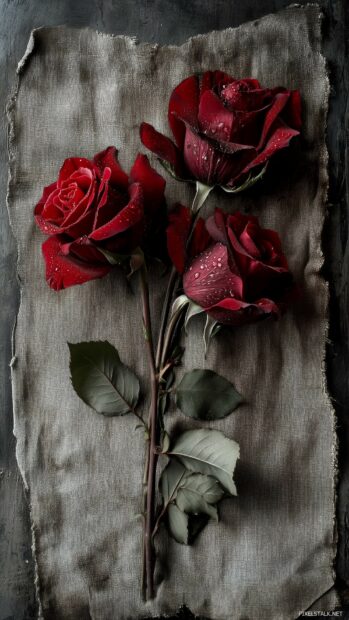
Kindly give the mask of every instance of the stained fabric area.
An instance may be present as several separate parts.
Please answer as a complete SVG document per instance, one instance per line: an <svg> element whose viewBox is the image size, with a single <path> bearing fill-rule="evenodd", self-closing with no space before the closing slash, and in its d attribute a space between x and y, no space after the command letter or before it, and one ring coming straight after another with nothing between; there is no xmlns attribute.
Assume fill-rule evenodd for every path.
<svg viewBox="0 0 349 620"><path fill-rule="evenodd" d="M21 284L21 303L14 340L13 390L18 463L30 496L38 592L42 617L55 620L114 619L122 620L173 614L184 603L196 614L215 620L291 620L314 604L314 609L333 609L337 600L333 589L335 444L333 412L325 388L324 360L327 325L327 287L319 272L323 261L321 243L327 188L325 134L328 88L325 63L321 53L321 20L317 6L294 7L240 27L193 38L180 47L143 44L128 38L63 27L35 30L19 70L19 88L10 105L10 178L8 208L19 251L18 271ZM159 538L158 599L145 605L140 594L142 527L140 519L144 449L144 438L130 417L109 419L94 413L77 398L70 385L68 342L107 339L117 347L121 357L141 378L143 395L149 393L137 281L132 284L133 293L116 270L103 279L56 293L46 285L41 250L43 238L33 222L33 210L44 186L55 180L62 161L70 156L90 157L110 144L117 146L121 164L128 170L140 148L139 124L146 120L168 136L167 103L173 88L189 74L217 68L237 77L254 76L265 86L283 86L301 91L303 102L303 136L297 147L281 155L264 183L240 197L211 192L205 212L217 206L257 214L262 226L277 230L300 290L300 297L281 320L218 333L205 360L200 317L190 323L182 371L207 366L233 382L246 401L235 413L213 425L240 444L241 456L236 476L239 497L222 502L220 523L210 523L191 548L176 544L162 528ZM154 267L151 285L153 314L160 315L165 284L160 267ZM191 203L192 188L167 177L168 202ZM169 428L194 428L196 423L173 410L166 416Z"/></svg>

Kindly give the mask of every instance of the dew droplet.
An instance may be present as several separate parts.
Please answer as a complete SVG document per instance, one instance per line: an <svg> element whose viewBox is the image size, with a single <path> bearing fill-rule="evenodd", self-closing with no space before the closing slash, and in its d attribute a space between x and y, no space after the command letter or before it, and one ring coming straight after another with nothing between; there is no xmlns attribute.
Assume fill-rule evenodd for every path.
<svg viewBox="0 0 349 620"><path fill-rule="evenodd" d="M195 279L199 278L199 274L200 275L197 271L194 275Z"/></svg>

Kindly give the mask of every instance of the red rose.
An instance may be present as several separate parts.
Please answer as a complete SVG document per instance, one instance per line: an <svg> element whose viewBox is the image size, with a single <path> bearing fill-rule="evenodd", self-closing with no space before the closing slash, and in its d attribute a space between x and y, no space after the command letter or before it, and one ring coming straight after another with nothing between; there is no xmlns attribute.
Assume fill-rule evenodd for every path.
<svg viewBox="0 0 349 620"><path fill-rule="evenodd" d="M270 89L263 89L257 80L249 78L237 80L220 71L208 71L200 77L194 75L184 80L172 92L169 103L168 119L176 144L146 123L141 124L141 139L144 145L152 151L171 168L174 174L182 178L196 180L208 186L220 185L229 188L236 186L237 181L251 171L257 173L276 151L288 146L291 138L299 134L301 123L300 91L291 91L281 87Z"/></svg>
<svg viewBox="0 0 349 620"><path fill-rule="evenodd" d="M163 219L165 181L150 165L146 156L138 154L129 176L122 169L117 159L117 150L113 147L110 147L94 156L93 161L83 158L70 158L65 161L59 173L57 181L44 189L43 194L34 211L36 221L42 232L50 236L42 246L46 267L46 278L51 288L58 290L104 276L112 269L105 252L128 254L145 241L150 223L154 218Z"/></svg>
<svg viewBox="0 0 349 620"><path fill-rule="evenodd" d="M275 231L261 228L256 217L236 213L229 215L217 209L214 215L207 220L206 226L211 238L211 245L203 252L189 263L183 277L184 292L190 299L200 306L214 319L221 323L235 326L253 322L271 316L278 317L285 308L285 298L292 285L292 277L282 250L279 236Z"/></svg>

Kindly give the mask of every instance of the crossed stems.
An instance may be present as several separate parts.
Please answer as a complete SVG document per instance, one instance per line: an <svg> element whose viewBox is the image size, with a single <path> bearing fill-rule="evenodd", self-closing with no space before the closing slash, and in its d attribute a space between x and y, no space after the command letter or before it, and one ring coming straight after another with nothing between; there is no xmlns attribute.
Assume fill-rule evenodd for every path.
<svg viewBox="0 0 349 620"><path fill-rule="evenodd" d="M166 292L160 326L156 354L155 358L149 302L149 291L146 267L142 265L141 272L142 304L144 330L147 347L148 360L150 372L151 392L151 401L149 415L147 437L148 441L143 483L144 534L142 593L144 600L154 598L154 585L155 551L153 542L155 511L156 487L156 470L159 452L159 431L160 427L158 415L159 386L174 331L180 315L174 316L167 326L170 308L177 277L176 270L172 269Z"/></svg>
<svg viewBox="0 0 349 620"><path fill-rule="evenodd" d="M143 503L144 525L143 558L142 593L144 600L154 598L154 587L155 551L153 540L158 528L162 513L155 523L156 477L157 462L161 449L159 445L160 441L160 423L158 405L161 379L169 367L168 357L175 332L182 315L182 309L180 309L169 318L171 305L178 277L176 270L172 268L167 287L160 324L156 354L154 352L149 296L149 290L146 266L144 262L140 270L141 278L142 306L144 332L146 341L151 385L151 400L147 430L147 447L146 460L143 481ZM192 219L191 229L187 241L187 247L190 242L198 211L203 204L209 193L208 188L198 186L192 206L192 213L196 213ZM197 210L193 208L198 202L198 198L200 199Z"/></svg>

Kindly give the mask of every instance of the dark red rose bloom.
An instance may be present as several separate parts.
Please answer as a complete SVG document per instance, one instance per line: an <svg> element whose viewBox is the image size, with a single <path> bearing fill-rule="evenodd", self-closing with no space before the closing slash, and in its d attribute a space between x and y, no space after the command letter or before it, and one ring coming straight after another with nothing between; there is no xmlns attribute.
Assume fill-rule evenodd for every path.
<svg viewBox="0 0 349 620"><path fill-rule="evenodd" d="M275 231L261 228L256 217L236 213L229 215L217 209L214 215L208 219L206 225L211 237L211 243L208 248L189 262L183 277L184 292L191 300L203 308L207 314L220 323L235 326L253 322L271 316L278 317L285 308L286 296L292 288L292 276L288 268L287 261L283 253L279 237Z"/></svg>
<svg viewBox="0 0 349 620"><path fill-rule="evenodd" d="M299 90L290 91L282 87L263 89L257 80L250 78L238 80L220 71L208 71L201 76L193 75L181 82L172 92L169 103L168 116L169 124L175 139L175 145L170 139L156 131L152 126L146 123L142 123L140 133L143 144L169 165L175 175L183 179L193 179L210 186L217 185L231 188L242 182L248 173L257 174L274 153L288 145L292 137L298 135L301 127L301 107Z"/></svg>
<svg viewBox="0 0 349 620"><path fill-rule="evenodd" d="M138 154L129 176L123 170L118 161L116 147L109 147L94 156L93 160L82 158L68 158L63 164L56 182L44 188L43 194L34 211L36 222L44 234L49 236L42 246L46 267L46 278L51 288L57 290L85 282L106 275L113 267L105 256L109 252L120 254L131 254L134 249L145 242L151 223L156 219L162 219L165 205L164 198L165 181L150 165L146 156Z"/></svg>

